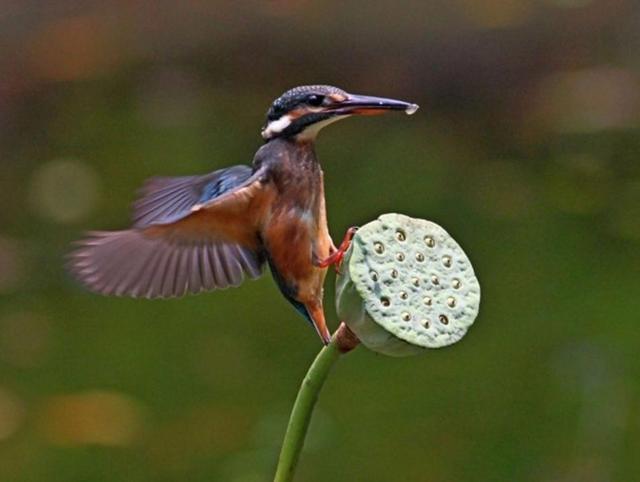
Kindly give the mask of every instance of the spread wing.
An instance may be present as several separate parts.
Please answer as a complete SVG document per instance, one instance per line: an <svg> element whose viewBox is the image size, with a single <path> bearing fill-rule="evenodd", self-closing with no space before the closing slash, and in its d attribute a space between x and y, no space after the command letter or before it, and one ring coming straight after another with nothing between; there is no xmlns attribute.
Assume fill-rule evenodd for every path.
<svg viewBox="0 0 640 482"><path fill-rule="evenodd" d="M185 294L239 285L245 277L256 278L261 274L263 262L257 229L261 215L275 194L267 178L265 170L252 171L248 166L235 166L202 176L170 178L152 178L143 185L140 199L134 203L133 227L129 230L90 233L70 255L71 272L90 289L98 293L150 298L179 296Z"/></svg>

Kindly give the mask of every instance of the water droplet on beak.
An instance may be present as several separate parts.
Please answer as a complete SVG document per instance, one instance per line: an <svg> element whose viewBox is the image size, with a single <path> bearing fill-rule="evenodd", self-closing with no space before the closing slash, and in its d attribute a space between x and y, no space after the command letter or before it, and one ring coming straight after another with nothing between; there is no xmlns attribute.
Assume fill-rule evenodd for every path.
<svg viewBox="0 0 640 482"><path fill-rule="evenodd" d="M408 115L412 115L419 109L419 105L415 104L411 104L405 109L405 113Z"/></svg>

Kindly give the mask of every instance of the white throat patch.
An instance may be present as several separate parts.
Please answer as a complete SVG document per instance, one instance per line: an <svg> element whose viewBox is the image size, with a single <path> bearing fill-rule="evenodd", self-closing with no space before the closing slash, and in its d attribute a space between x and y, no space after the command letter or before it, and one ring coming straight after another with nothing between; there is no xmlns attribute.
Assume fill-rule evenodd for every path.
<svg viewBox="0 0 640 482"><path fill-rule="evenodd" d="M334 116L324 120L312 124L308 126L296 136L300 140L308 141L309 140L314 140L321 129L332 123L350 116L346 115L340 115L338 116Z"/></svg>

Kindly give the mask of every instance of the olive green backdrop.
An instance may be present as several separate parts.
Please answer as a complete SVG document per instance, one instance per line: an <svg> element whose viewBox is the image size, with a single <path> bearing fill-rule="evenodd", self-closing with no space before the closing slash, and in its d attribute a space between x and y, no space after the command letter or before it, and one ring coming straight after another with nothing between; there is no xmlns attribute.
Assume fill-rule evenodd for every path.
<svg viewBox="0 0 640 482"><path fill-rule="evenodd" d="M331 83L353 92L402 98L422 105L417 115L351 119L327 128L318 139L318 154L324 166L330 229L337 240L347 228L393 210L439 222L458 240L473 261L484 292L480 317L459 345L407 359L385 358L360 347L339 363L323 391L300 467L298 481L559 482L628 482L640 478L640 163L640 8L633 0L486 0L366 2L310 1L238 2L108 2L1 2L0 24L0 482L270 481L289 410L302 376L321 345L314 332L281 297L269 275L233 290L167 301L103 298L84 291L64 272L64 254L84 230L126 228L135 190L147 176L203 173L232 164L249 163L261 142L259 131L270 102L287 88L304 83ZM327 316L335 328L331 274L327 283Z"/></svg>

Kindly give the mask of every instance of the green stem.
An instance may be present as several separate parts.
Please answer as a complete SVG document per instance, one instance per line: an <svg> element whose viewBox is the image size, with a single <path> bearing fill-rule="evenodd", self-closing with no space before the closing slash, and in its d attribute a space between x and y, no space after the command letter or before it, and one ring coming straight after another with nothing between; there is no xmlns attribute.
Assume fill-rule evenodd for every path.
<svg viewBox="0 0 640 482"><path fill-rule="evenodd" d="M340 356L356 346L358 340L349 339L354 344L350 346L345 345L345 336L354 336L343 323L330 343L319 352L309 369L301 385L292 410L281 450L274 482L289 482L293 480L295 470L304 442L314 407L318 398L319 393L331 369Z"/></svg>

